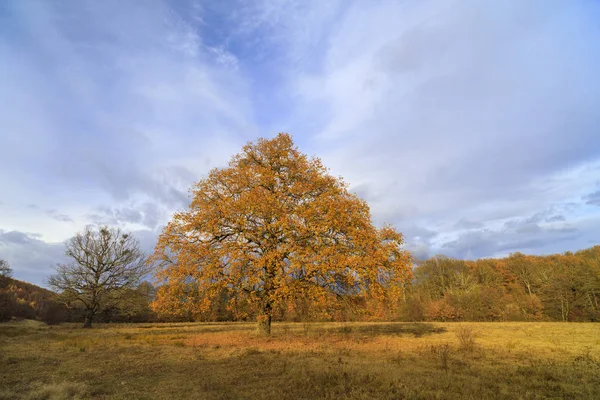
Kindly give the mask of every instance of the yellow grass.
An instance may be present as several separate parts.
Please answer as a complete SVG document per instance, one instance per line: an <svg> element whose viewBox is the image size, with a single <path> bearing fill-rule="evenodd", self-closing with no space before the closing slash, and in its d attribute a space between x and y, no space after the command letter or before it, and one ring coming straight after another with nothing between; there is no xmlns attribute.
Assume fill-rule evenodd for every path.
<svg viewBox="0 0 600 400"><path fill-rule="evenodd" d="M84 330L75 325L51 327L29 321L24 322L0 324L0 399L56 399L79 398L162 399L192 398L205 399L292 399L339 398L360 399L437 398L441 399L532 398L600 399L600 325L589 323L324 323L274 324L272 337L257 337L254 324L234 323L131 324L98 324L93 330Z"/></svg>

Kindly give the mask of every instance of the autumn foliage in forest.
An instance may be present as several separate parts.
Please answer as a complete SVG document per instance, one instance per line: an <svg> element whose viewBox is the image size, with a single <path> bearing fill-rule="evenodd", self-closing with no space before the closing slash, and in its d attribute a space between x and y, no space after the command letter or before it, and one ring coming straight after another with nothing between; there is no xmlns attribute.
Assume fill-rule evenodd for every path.
<svg viewBox="0 0 600 400"><path fill-rule="evenodd" d="M498 259L460 260L438 256L420 262L414 271L414 278L401 311L401 318L407 320L468 321L523 321L544 320L567 321L600 321L600 245L584 250L544 256L536 256L514 253L507 257Z"/></svg>
<svg viewBox="0 0 600 400"><path fill-rule="evenodd" d="M340 318L339 313L353 310L366 318L388 318L395 313L404 289L411 279L411 259L408 252L402 249L403 237L391 227L377 228L373 225L368 204L349 192L343 180L330 175L319 159L308 157L300 152L288 134L280 134L272 140L261 139L244 147L240 153L232 158L228 168L214 169L192 188L192 201L188 210L176 214L160 235L152 260L157 264L156 278L160 282L153 307L159 314L197 316L209 313L216 303L223 304L235 319L257 318L261 331L269 334L271 319L300 313L318 318Z"/></svg>

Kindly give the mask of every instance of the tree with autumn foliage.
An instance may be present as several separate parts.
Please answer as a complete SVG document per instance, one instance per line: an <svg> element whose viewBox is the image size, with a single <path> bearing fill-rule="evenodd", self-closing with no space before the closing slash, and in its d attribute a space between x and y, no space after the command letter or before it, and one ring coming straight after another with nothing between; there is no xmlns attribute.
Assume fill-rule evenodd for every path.
<svg viewBox="0 0 600 400"><path fill-rule="evenodd" d="M176 214L160 235L152 260L157 264L156 278L160 283L153 306L158 313L164 315L200 315L209 311L216 300L226 298L228 309L238 318L256 317L260 333L270 334L271 321L276 312L292 308L298 304L306 304L323 315L335 313L336 308L350 301L364 306L364 312L373 317L383 317L397 304L404 288L411 279L410 254L402 248L404 237L389 226L379 229L373 225L367 203L348 191L343 179L330 175L319 159L308 157L300 152L288 134L280 134L272 140L260 139L243 147L242 151L231 159L228 168L214 169L191 189L192 201L188 210Z"/></svg>
<svg viewBox="0 0 600 400"><path fill-rule="evenodd" d="M406 320L521 321L553 320L558 321L600 321L600 245L588 249L560 254L537 256L514 253L504 258L482 259L473 261L459 260L442 256L436 256L420 262L414 271L415 278L406 298L401 317Z"/></svg>

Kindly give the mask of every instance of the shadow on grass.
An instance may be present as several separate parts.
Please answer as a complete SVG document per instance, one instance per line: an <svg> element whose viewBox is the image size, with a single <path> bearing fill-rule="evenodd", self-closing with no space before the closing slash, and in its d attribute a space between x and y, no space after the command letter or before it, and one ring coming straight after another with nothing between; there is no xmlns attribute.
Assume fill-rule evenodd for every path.
<svg viewBox="0 0 600 400"><path fill-rule="evenodd" d="M4 326L0 325L0 337L13 337L22 336L28 334L32 334L31 330L29 330L22 328L11 326Z"/></svg>
<svg viewBox="0 0 600 400"><path fill-rule="evenodd" d="M410 336L421 337L425 335L442 333L447 332L445 328L435 326L429 323L404 323L400 322L396 323L358 323L342 324L335 326L329 326L325 327L318 323L284 323L274 322L273 329L277 334L281 332L307 334L317 333L324 334L362 334L371 336L384 335ZM200 333L246 332L256 332L256 324L244 322L245 323L198 323L186 325L176 325L166 326L151 333L162 334L168 334L173 333L180 328L192 328Z"/></svg>
<svg viewBox="0 0 600 400"><path fill-rule="evenodd" d="M178 323L167 322L165 323L153 323L149 324L143 323L138 324L134 323L110 324L98 324L95 326L105 330L122 329L146 330L148 334L169 334L174 332L189 333L204 332L208 333L215 332L238 331L247 331L255 329L254 323L240 322L200 322Z"/></svg>
<svg viewBox="0 0 600 400"><path fill-rule="evenodd" d="M328 328L327 331L334 333L344 333L348 334L353 333L373 335L386 335L409 336L420 337L431 334L438 334L446 332L446 328L438 327L428 323L376 323L378 324L345 325L337 327Z"/></svg>
<svg viewBox="0 0 600 400"><path fill-rule="evenodd" d="M49 332L43 328L32 328L16 326L4 325L0 324L0 337L10 337L8 338L17 337L30 336L42 334L46 334Z"/></svg>

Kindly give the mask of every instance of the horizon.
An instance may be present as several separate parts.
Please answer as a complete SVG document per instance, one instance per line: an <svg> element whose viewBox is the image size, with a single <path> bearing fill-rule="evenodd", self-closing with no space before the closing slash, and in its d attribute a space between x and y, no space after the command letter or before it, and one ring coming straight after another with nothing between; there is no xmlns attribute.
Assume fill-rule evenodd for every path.
<svg viewBox="0 0 600 400"><path fill-rule="evenodd" d="M600 58L600 4L586 1L478 1L368 2L265 0L248 5L240 1L78 2L12 1L0 4L0 72L5 77L0 86L0 146L4 151L0 161L0 257L11 264L14 278L43 286L54 265L65 260L63 243L90 223L118 226L136 235L146 253L152 250L158 235L173 213L188 206L187 190L213 168L220 168L248 142L289 132L302 153L319 157L334 176L343 176L350 190L368 202L376 225L389 223L405 236L405 246L418 259L440 254L461 259L500 258L514 252L537 255L576 251L600 244L600 115L600 79L597 75Z"/></svg>

